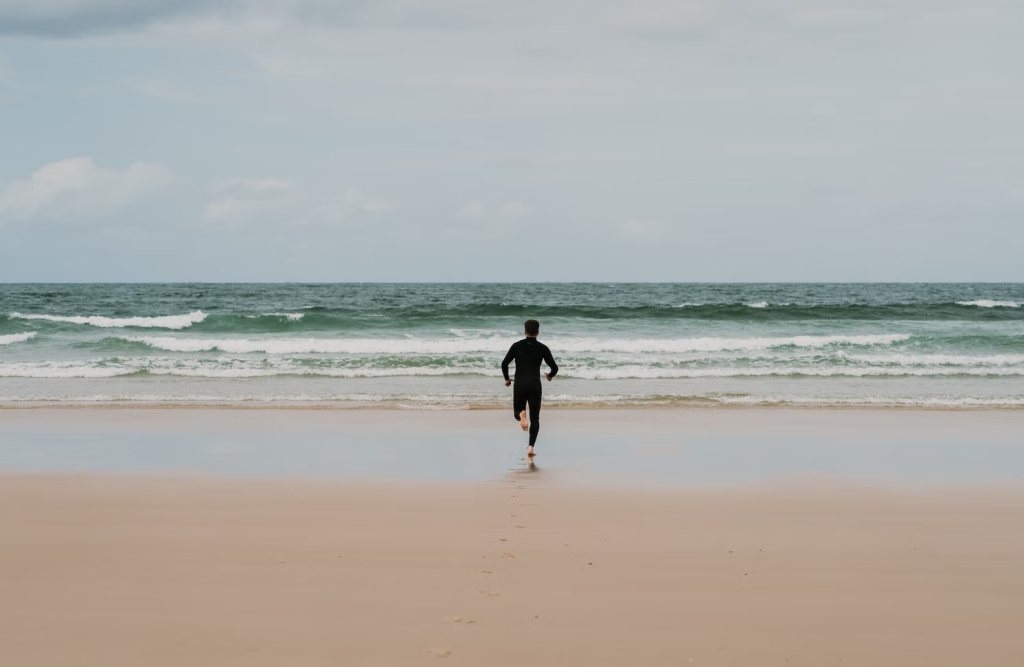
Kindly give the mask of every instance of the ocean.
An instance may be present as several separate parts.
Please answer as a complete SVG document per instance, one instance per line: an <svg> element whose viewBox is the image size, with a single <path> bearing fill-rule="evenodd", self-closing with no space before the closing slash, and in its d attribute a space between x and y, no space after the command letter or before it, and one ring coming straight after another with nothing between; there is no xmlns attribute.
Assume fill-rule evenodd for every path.
<svg viewBox="0 0 1024 667"><path fill-rule="evenodd" d="M0 405L266 405L448 409L509 406L510 390L501 382L500 360L529 317L541 321L541 340L550 346L561 369L556 380L545 386L545 404L590 407L768 405L975 407L1024 407L1024 284L661 284L545 283L535 284L0 284Z"/></svg>

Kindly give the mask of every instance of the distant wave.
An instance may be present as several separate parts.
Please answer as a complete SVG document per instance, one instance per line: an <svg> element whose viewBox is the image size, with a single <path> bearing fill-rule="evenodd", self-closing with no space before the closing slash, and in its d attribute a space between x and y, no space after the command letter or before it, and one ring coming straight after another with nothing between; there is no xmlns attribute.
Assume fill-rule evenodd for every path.
<svg viewBox="0 0 1024 667"><path fill-rule="evenodd" d="M330 353L355 354L447 354L477 352L505 352L512 341L503 337L472 339L325 339L303 338L237 339L199 339L164 337L124 337L127 341L144 343L154 348L177 352L194 352L217 351L232 353L299 354ZM910 339L908 334L881 334L873 335L799 336L772 338L718 338L714 337L679 339L604 339L584 338L549 341L561 352L598 352L665 353L702 351L755 350L788 346L814 348L836 345L868 346L886 345Z"/></svg>
<svg viewBox="0 0 1024 667"><path fill-rule="evenodd" d="M666 323L674 321L697 323L703 321L761 323L873 321L886 328L885 322L930 321L1024 322L1024 302L1017 300L984 300L926 304L827 304L805 305L764 300L732 303L680 302L673 305L599 306L585 305L526 305L474 304L368 308L324 307L272 310L247 309L233 312L229 309L201 310L179 315L132 317L57 315L16 312L0 316L0 324L9 318L108 328L137 328L202 331L210 338L231 335L279 334L304 332L349 333L378 331L398 334L424 327L506 330L512 335L523 319L536 318L544 322L548 331L575 329L581 321L617 322L646 320Z"/></svg>
<svg viewBox="0 0 1024 667"><path fill-rule="evenodd" d="M18 334L4 335L0 336L0 345L9 345L14 343L26 341L36 336L36 332L27 332Z"/></svg>
<svg viewBox="0 0 1024 667"><path fill-rule="evenodd" d="M1024 319L1024 311L1009 306L995 309L963 306L970 302L910 303L814 303L772 302L767 300L718 303L680 300L674 303L625 305L477 303L453 305L386 307L372 309L309 307L307 317L322 323L339 319L351 321L367 318L382 318L390 322L421 322L434 320L466 323L481 318L538 318L618 320L622 319L747 321L751 322L825 320L922 320L940 321L1009 319L1016 321ZM1016 301L1001 301L993 303L1012 304Z"/></svg>
<svg viewBox="0 0 1024 667"><path fill-rule="evenodd" d="M1010 308L1018 308L1021 304L1017 302L1009 301L981 300L974 301L963 301L957 302L958 305L967 306L975 306L985 308L1003 307Z"/></svg>
<svg viewBox="0 0 1024 667"><path fill-rule="evenodd" d="M290 321L296 322L302 320L304 316L304 313L282 313L277 312L273 313L262 313L258 315L248 315L243 317L250 319L255 319L259 317L271 317L284 318Z"/></svg>
<svg viewBox="0 0 1024 667"><path fill-rule="evenodd" d="M40 320L67 323L88 325L105 328L119 328L128 327L151 328L182 329L205 320L208 315L198 310L184 315L147 317L113 318L102 316L59 316L40 314L24 314L15 312L10 314L11 318L30 320Z"/></svg>

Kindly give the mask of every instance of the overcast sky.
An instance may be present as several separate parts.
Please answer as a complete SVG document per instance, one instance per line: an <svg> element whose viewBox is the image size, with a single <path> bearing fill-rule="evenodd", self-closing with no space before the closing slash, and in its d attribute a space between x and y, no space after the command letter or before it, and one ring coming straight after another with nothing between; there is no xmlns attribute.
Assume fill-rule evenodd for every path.
<svg viewBox="0 0 1024 667"><path fill-rule="evenodd" d="M697 281L1024 280L1024 5L1017 0L658 0L634 2L547 0L374 0L0 0L0 281L446 281L617 280Z"/></svg>

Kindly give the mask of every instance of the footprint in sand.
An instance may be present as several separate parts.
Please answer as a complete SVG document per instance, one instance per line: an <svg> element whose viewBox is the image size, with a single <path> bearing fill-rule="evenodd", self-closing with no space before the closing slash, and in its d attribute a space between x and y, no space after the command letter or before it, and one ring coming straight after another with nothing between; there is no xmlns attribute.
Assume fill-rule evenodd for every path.
<svg viewBox="0 0 1024 667"><path fill-rule="evenodd" d="M451 656L453 652L449 649L439 648L430 648L425 652L429 655L439 658L446 658Z"/></svg>
<svg viewBox="0 0 1024 667"><path fill-rule="evenodd" d="M482 574L492 574L492 571L483 570L479 572Z"/></svg>
<svg viewBox="0 0 1024 667"><path fill-rule="evenodd" d="M516 555L512 553L509 553L505 552L507 553L503 553L499 556L502 558L516 558Z"/></svg>
<svg viewBox="0 0 1024 667"><path fill-rule="evenodd" d="M518 529L523 529L527 527L524 525L515 525L517 526L513 526Z"/></svg>
<svg viewBox="0 0 1024 667"><path fill-rule="evenodd" d="M454 623L467 625L476 623L475 619L471 619L457 616L446 619Z"/></svg>
<svg viewBox="0 0 1024 667"><path fill-rule="evenodd" d="M500 593L492 591L485 589L481 589L479 592L484 595L491 597L496 597L500 596Z"/></svg>

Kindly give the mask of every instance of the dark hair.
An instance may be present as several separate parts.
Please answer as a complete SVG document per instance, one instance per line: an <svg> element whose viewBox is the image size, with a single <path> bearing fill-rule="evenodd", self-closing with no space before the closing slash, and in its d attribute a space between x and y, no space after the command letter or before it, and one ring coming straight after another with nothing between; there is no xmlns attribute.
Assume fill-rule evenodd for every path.
<svg viewBox="0 0 1024 667"><path fill-rule="evenodd" d="M535 336L539 334L540 325L538 321L532 319L525 322L525 333L530 336Z"/></svg>

